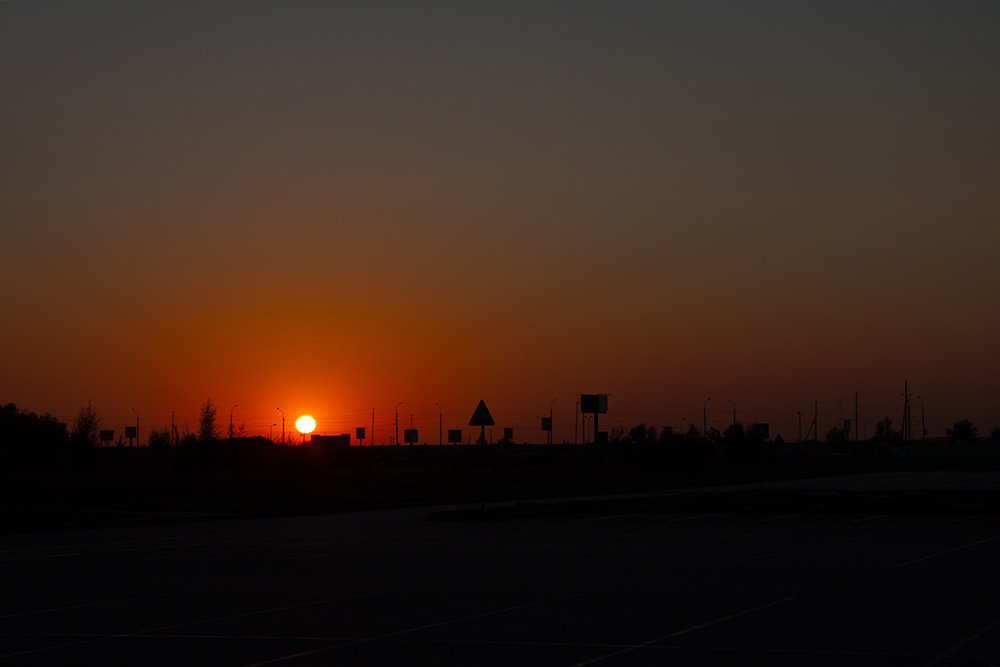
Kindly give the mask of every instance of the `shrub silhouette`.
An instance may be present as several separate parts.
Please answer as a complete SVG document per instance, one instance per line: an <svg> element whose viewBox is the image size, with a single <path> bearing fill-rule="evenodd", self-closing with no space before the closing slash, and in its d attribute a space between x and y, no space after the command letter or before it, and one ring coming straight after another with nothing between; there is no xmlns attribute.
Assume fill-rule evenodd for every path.
<svg viewBox="0 0 1000 667"><path fill-rule="evenodd" d="M974 441L977 437L978 429L969 419L962 419L954 424L952 428L946 429L946 434L953 440L965 442Z"/></svg>

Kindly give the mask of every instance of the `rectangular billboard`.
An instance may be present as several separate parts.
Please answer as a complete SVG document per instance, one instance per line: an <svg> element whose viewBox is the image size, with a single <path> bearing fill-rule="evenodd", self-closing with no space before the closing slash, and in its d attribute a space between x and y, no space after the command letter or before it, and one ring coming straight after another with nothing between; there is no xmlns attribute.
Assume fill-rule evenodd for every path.
<svg viewBox="0 0 1000 667"><path fill-rule="evenodd" d="M603 414L607 413L608 401L608 394L581 394L580 399L580 404L581 412L587 414Z"/></svg>
<svg viewBox="0 0 1000 667"><path fill-rule="evenodd" d="M448 429L448 444L460 444L462 441L462 433L461 429Z"/></svg>
<svg viewBox="0 0 1000 667"><path fill-rule="evenodd" d="M418 442L418 429L404 429L404 442L410 444L414 444Z"/></svg>

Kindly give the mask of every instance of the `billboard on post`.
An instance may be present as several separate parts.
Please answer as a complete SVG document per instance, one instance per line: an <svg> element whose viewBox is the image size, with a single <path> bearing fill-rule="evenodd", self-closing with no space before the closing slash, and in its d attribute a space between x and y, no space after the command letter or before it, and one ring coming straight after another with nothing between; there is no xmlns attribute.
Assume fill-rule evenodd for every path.
<svg viewBox="0 0 1000 667"><path fill-rule="evenodd" d="M580 404L581 412L587 414L603 414L607 413L608 407L608 394L580 394Z"/></svg>
<svg viewBox="0 0 1000 667"><path fill-rule="evenodd" d="M356 427L356 439L360 441L365 439L366 430L365 427Z"/></svg>
<svg viewBox="0 0 1000 667"><path fill-rule="evenodd" d="M418 429L404 429L404 442L410 444L414 444L418 442Z"/></svg>
<svg viewBox="0 0 1000 667"><path fill-rule="evenodd" d="M462 441L462 433L461 429L448 429L448 444L460 444Z"/></svg>

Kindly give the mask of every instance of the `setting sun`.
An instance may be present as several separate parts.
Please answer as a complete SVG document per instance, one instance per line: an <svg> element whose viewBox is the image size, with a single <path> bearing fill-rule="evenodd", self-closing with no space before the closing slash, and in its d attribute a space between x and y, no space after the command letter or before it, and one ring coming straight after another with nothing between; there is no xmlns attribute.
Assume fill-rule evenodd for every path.
<svg viewBox="0 0 1000 667"><path fill-rule="evenodd" d="M304 435L313 432L316 426L315 420L311 416L305 415L298 418L295 423L295 426L299 433Z"/></svg>

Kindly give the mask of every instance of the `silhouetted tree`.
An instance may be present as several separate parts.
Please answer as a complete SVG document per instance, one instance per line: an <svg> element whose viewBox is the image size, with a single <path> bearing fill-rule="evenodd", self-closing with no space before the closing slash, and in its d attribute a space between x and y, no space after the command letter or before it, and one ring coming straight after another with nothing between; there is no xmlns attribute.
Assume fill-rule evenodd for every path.
<svg viewBox="0 0 1000 667"><path fill-rule="evenodd" d="M218 438L218 432L215 425L215 421L217 409L210 399L207 399L201 409L201 413L199 427L199 440L205 443L213 441Z"/></svg>
<svg viewBox="0 0 1000 667"><path fill-rule="evenodd" d="M673 444L675 439L674 437L673 426L666 426L659 432L658 442L661 444Z"/></svg>
<svg viewBox="0 0 1000 667"><path fill-rule="evenodd" d="M693 440L700 438L701 434L698 428L692 424L689 426L687 431L685 435L686 438Z"/></svg>
<svg viewBox="0 0 1000 667"><path fill-rule="evenodd" d="M79 448L96 447L99 443L100 419L90 399L87 404L81 407L77 414L71 436L71 441L74 446Z"/></svg>
<svg viewBox="0 0 1000 667"><path fill-rule="evenodd" d="M736 442L744 440L746 436L743 427L739 422L735 422L728 427L723 433L723 438L728 442Z"/></svg>
<svg viewBox="0 0 1000 667"><path fill-rule="evenodd" d="M892 428L893 423L891 418L887 416L876 424L876 432L873 441L878 441L882 442L895 441L900 439L900 433Z"/></svg>
<svg viewBox="0 0 1000 667"><path fill-rule="evenodd" d="M60 453L64 451L68 439L66 425L48 414L40 415L20 410L12 402L0 408L0 460L5 464L49 464L55 462Z"/></svg>
<svg viewBox="0 0 1000 667"><path fill-rule="evenodd" d="M832 443L841 443L848 440L848 433L841 427L833 426L827 433L825 437L826 441Z"/></svg>
<svg viewBox="0 0 1000 667"><path fill-rule="evenodd" d="M950 439L959 441L968 442L975 440L978 434L978 429L969 419L962 419L954 424L952 428L946 429L946 433Z"/></svg>
<svg viewBox="0 0 1000 667"><path fill-rule="evenodd" d="M161 429L153 429L150 433L148 441L148 446L152 448L161 448L170 446L172 442L172 437L168 427L164 427Z"/></svg>

